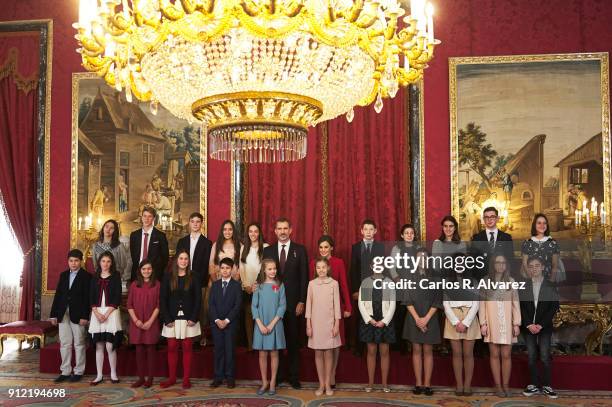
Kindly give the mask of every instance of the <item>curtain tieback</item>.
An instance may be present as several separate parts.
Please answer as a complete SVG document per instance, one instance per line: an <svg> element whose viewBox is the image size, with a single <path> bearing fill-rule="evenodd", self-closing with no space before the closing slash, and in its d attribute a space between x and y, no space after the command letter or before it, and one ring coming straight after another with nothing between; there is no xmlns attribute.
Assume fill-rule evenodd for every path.
<svg viewBox="0 0 612 407"><path fill-rule="evenodd" d="M27 258L34 250L35 249L35 245L33 245L27 252L23 254L23 259Z"/></svg>

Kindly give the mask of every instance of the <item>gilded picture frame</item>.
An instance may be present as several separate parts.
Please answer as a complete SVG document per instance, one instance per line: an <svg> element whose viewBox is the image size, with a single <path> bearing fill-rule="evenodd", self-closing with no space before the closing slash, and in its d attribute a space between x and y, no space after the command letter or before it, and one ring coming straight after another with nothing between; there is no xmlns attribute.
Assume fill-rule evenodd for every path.
<svg viewBox="0 0 612 407"><path fill-rule="evenodd" d="M599 214L602 206L609 215L611 207L610 160L609 53L579 53L575 54L559 54L465 57L449 58L450 138L450 158L452 213L458 220L462 239L467 239L482 227L481 213L486 205L499 208L501 218L498 225L512 233L515 240L529 238L533 213L544 212L549 219L550 230L555 238L567 239L579 236L576 226L578 212L585 204L590 210L594 199Z"/></svg>
<svg viewBox="0 0 612 407"><path fill-rule="evenodd" d="M192 124L173 116L160 105L155 115L147 105L136 101L126 102L124 94L110 87L94 73L82 73L72 74L72 137L71 160L71 247L81 248L86 253L96 239L101 226L109 218L119 220L123 243L130 232L140 227L139 217L143 207L154 206L159 214L156 223L167 235L171 252L179 238L187 233L189 214L197 210L205 216L201 231L206 234L207 228L207 139L198 124Z"/></svg>

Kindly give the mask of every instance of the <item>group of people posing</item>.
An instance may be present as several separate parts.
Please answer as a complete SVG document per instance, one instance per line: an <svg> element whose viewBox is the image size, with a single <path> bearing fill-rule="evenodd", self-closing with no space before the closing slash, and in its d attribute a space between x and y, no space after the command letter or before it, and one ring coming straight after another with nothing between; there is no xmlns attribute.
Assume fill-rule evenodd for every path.
<svg viewBox="0 0 612 407"><path fill-rule="evenodd" d="M460 241L457 221L450 215L441 221L442 231L430 250L419 244L413 225L402 225L399 241L388 254L383 243L375 240L376 223L365 219L361 225L362 240L353 245L349 274L342 259L333 256L334 240L326 234L318 240L318 255L309 262L306 247L291 240L292 226L286 217L275 220L276 244L266 244L259 224L248 224L242 243L231 220L223 223L216 242L212 242L201 233L203 215L194 212L189 219L190 234L179 240L168 272L169 252L165 234L154 227L155 209L145 208L142 213L142 228L131 233L129 251L119 242L119 224L113 219L106 221L92 250L95 272L93 276L82 268L84 254L75 248L68 253L68 269L61 274L49 318L59 325L61 373L56 381L79 381L84 373L87 336L96 348L97 376L89 383L94 386L102 382L105 350L109 361L111 383L118 383L116 351L125 336L119 310L121 302L121 275L130 274L127 304L129 316L129 341L136 349L139 378L131 387L149 387L153 384L155 351L161 335L167 343L169 377L159 384L163 389L177 382L178 348L182 350L183 388L191 387L190 376L194 345L205 346L209 332L214 342L214 379L210 385L235 387L235 348L238 331L245 333L247 347L258 351L262 383L257 393L275 395L277 382L287 381L293 388L299 389L300 347L304 325L309 349L314 349L319 385L315 395L333 395L340 348L346 342L344 321L357 309L354 350L359 351L363 343L367 349L368 393L373 389L377 355L380 351L383 392L390 392L387 381L390 361L389 346L404 339L412 344L412 359L416 380L414 394L432 395L433 345L441 343L443 337L450 340L457 395L471 395L474 342L482 337L489 346L491 370L499 397L507 396L511 367L511 348L522 331L529 354L530 383L523 393L527 395L542 393L554 398L556 394L550 386L552 320L559 306L555 284L559 279L559 245L549 235L547 218L542 214L535 215L531 238L523 243L519 277L526 281L526 290L505 287L477 292L472 289L448 290L436 289L388 290L379 283L410 279L512 282L513 253L511 236L497 229L498 210L486 207L483 218L486 229L474 236L470 245ZM427 266L427 256L468 256L477 253L487 259L486 267L464 271ZM394 267L375 273L372 259L386 254L418 257L418 268L408 273ZM540 375L537 367L538 353L544 369ZM77 361L72 368L72 347Z"/></svg>

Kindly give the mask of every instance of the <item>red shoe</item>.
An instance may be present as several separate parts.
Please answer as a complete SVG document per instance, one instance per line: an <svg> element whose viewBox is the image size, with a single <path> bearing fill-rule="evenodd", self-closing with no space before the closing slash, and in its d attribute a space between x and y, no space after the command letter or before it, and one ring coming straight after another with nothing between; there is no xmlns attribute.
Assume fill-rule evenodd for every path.
<svg viewBox="0 0 612 407"><path fill-rule="evenodd" d="M182 388L184 389L188 389L192 387L191 383L189 379L184 379L182 384Z"/></svg>
<svg viewBox="0 0 612 407"><path fill-rule="evenodd" d="M146 388L150 388L153 384L153 378L148 378L150 379L147 379L144 383L143 387Z"/></svg>
<svg viewBox="0 0 612 407"><path fill-rule="evenodd" d="M177 380L169 379L160 383L160 387L163 388L167 388L175 384Z"/></svg>
<svg viewBox="0 0 612 407"><path fill-rule="evenodd" d="M145 384L145 380L143 378L139 378L136 382L131 385L132 388L138 388L142 386Z"/></svg>

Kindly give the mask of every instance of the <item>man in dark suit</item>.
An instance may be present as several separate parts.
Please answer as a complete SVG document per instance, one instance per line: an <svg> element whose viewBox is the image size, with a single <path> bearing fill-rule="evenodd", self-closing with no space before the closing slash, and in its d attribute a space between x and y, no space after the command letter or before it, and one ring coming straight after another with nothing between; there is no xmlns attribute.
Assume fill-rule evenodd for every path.
<svg viewBox="0 0 612 407"><path fill-rule="evenodd" d="M231 273L235 262L230 258L224 258L219 263L221 278L212 283L209 301L209 316L214 344L214 379L210 385L217 388L225 378L228 388L235 388L235 377L234 373L235 367L234 352L236 329L239 324L239 316L242 300L242 288L240 283L232 278Z"/></svg>
<svg viewBox="0 0 612 407"><path fill-rule="evenodd" d="M485 229L476 234L472 238L472 242L470 246L470 251L473 256L482 256L484 259L484 267L475 267L473 272L474 278L481 279L488 274L489 264L493 255L498 254L504 255L511 264L513 257L513 243L512 236L498 229L497 224L499 218L498 211L495 207L486 207L483 212L483 217Z"/></svg>
<svg viewBox="0 0 612 407"><path fill-rule="evenodd" d="M287 218L279 218L275 225L275 232L277 239L277 244L272 244L264 249L263 257L275 259L286 293L287 309L283 319L288 355L287 359L281 355L281 368L279 376L283 379L287 378L291 386L295 389L302 388L299 379L299 352L300 348L299 325L301 317L304 312L307 293L308 279L308 257L305 247L290 240L292 230L290 222ZM285 368L288 368L287 376L283 376ZM278 383L284 381L279 378Z"/></svg>
<svg viewBox="0 0 612 407"><path fill-rule="evenodd" d="M91 277L89 273L82 268L83 253L77 249L73 249L68 254L68 263L69 269L61 273L52 304L50 315L50 320L54 326L59 323L60 354L62 359L60 376L56 378L55 382L59 383L70 379L71 383L80 381L85 370L86 356L86 329L90 316L89 290ZM72 363L72 349L74 343L76 361L73 374Z"/></svg>
<svg viewBox="0 0 612 407"><path fill-rule="evenodd" d="M200 315L200 320L202 328L208 327L208 297L206 296L209 280L209 275L208 268L212 243L207 237L202 234L201 229L204 219L202 214L195 212L190 215L189 220L189 226L190 234L183 237L177 242L176 253L180 250L185 250L190 253L190 266L193 273L198 274L201 282L202 298L202 303ZM204 346L206 343L206 335L203 334L200 344Z"/></svg>
<svg viewBox="0 0 612 407"><path fill-rule="evenodd" d="M154 220L156 216L155 208L145 207L142 212L141 218L142 224L142 228L132 232L130 236L130 250L132 262L131 282L136 279L140 262L145 259L151 261L156 279L163 282L163 278L169 259L169 252L167 239L165 234L154 227Z"/></svg>
<svg viewBox="0 0 612 407"><path fill-rule="evenodd" d="M353 301L353 309L358 309L357 303L361 282L366 278L372 275L372 270L370 267L373 257L385 256L385 249L383 243L374 240L377 230L376 223L370 219L365 219L361 225L361 230L362 240L352 245L351 255L350 270L351 289ZM360 321L359 312L354 315L354 328L351 336L353 352L357 355L361 355L363 346L358 338L358 328Z"/></svg>

